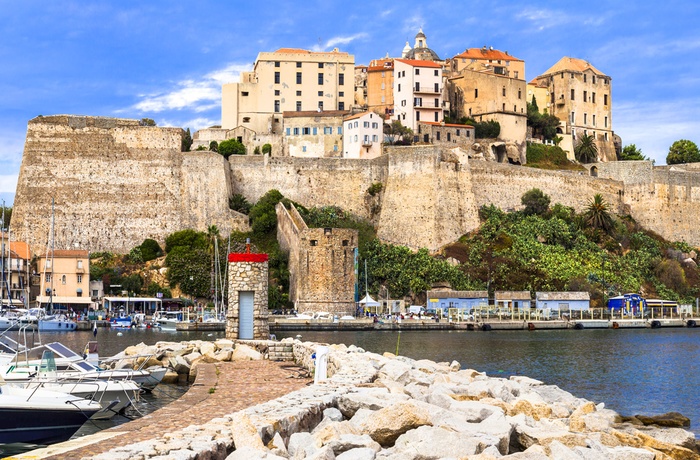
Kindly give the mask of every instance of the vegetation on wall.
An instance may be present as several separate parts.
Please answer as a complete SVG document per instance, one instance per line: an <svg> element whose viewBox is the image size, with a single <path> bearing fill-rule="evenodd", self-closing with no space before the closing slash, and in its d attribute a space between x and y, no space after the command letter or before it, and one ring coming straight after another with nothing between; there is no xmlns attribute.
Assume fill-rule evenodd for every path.
<svg viewBox="0 0 700 460"><path fill-rule="evenodd" d="M181 149L184 153L190 151L191 146L193 142L192 136L191 135L190 128L187 128L184 132L183 137L182 135Z"/></svg>
<svg viewBox="0 0 700 460"><path fill-rule="evenodd" d="M592 163L597 161L598 155L598 148L594 137L590 135L585 134L580 136L574 147L574 152L576 160L582 163Z"/></svg>
<svg viewBox="0 0 700 460"><path fill-rule="evenodd" d="M635 144L631 144L624 147L618 155L618 161L628 161L643 160L650 161L650 159L642 154L641 149L638 149Z"/></svg>
<svg viewBox="0 0 700 460"><path fill-rule="evenodd" d="M413 138L413 133L412 129L403 125L400 120L394 120L389 124L385 123L383 128L385 137L391 145L411 145Z"/></svg>
<svg viewBox="0 0 700 460"><path fill-rule="evenodd" d="M555 170L585 170L582 166L572 162L568 158L566 152L559 147L536 143L527 143L526 155L527 161L526 166L540 169Z"/></svg>
<svg viewBox="0 0 700 460"><path fill-rule="evenodd" d="M669 152L666 159L666 163L669 165L676 164L700 162L700 151L695 143L689 140L682 139L674 142L669 149Z"/></svg>
<svg viewBox="0 0 700 460"><path fill-rule="evenodd" d="M532 102L527 104L527 126L532 127L532 136L544 140L548 140L555 141L557 138L557 129L560 125L560 121L556 116L546 113L548 112L540 113L535 98L533 94Z"/></svg>

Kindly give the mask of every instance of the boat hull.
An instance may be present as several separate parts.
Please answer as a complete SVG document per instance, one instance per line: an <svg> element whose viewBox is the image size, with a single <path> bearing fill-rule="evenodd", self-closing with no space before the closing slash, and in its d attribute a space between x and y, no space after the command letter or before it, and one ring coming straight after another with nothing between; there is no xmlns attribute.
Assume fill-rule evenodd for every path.
<svg viewBox="0 0 700 460"><path fill-rule="evenodd" d="M60 442L67 440L87 421L90 415L77 411L54 410L44 409L14 409L0 406L0 443L27 443L46 444Z"/></svg>

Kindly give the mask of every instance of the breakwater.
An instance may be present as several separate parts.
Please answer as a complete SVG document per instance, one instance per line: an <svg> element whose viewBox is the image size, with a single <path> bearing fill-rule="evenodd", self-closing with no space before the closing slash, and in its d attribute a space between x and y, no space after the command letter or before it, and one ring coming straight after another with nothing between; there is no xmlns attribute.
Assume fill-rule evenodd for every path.
<svg viewBox="0 0 700 460"><path fill-rule="evenodd" d="M520 458L698 458L695 437L685 429L644 426L639 418L626 421L604 405L576 397L556 386L523 376L496 378L461 366L457 361L443 363L368 352L356 346L332 345L327 356L327 379L288 393L284 396L169 433L153 432L152 438L128 445L123 445L90 457L95 459L168 458L254 459L261 458L382 458L388 459L466 457L474 455L490 458L521 453ZM293 359L295 364L311 371L314 367L313 354L319 351L318 344L288 339L281 342L254 342L234 344L240 353L276 359ZM222 389L228 376L215 371Z"/></svg>

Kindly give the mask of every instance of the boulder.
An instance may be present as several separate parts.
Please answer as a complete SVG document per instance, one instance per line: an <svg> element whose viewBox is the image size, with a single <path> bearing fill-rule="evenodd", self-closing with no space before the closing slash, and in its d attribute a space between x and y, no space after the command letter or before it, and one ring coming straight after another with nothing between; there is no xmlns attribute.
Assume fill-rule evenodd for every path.
<svg viewBox="0 0 700 460"><path fill-rule="evenodd" d="M261 360L263 359L263 355L259 352L253 348L242 344L238 344L232 352L231 361Z"/></svg>
<svg viewBox="0 0 700 460"><path fill-rule="evenodd" d="M651 416L639 415L634 415L638 420L645 425L655 425L663 427L670 427L681 428L690 426L690 419L677 412L670 412L660 415Z"/></svg>
<svg viewBox="0 0 700 460"><path fill-rule="evenodd" d="M268 451L264 450L257 450L251 447L246 446L239 449L237 449L226 458L226 460L288 460L284 457L278 456ZM176 458L169 455L167 458Z"/></svg>
<svg viewBox="0 0 700 460"><path fill-rule="evenodd" d="M359 449L371 449L375 454L381 450L381 446L368 435L348 434L344 434L335 439L330 441L326 446L330 447L336 456L348 451Z"/></svg>
<svg viewBox="0 0 700 460"><path fill-rule="evenodd" d="M412 429L425 425L430 425L430 411L425 407L430 405L420 405L414 401L402 401L379 410L369 415L360 427L363 433L369 434L371 438L383 446L389 446L393 445L397 438L401 435Z"/></svg>
<svg viewBox="0 0 700 460"><path fill-rule="evenodd" d="M315 444L315 441L311 433L305 432L295 432L290 436L287 448L289 454L291 458L304 458L312 454L318 450Z"/></svg>
<svg viewBox="0 0 700 460"><path fill-rule="evenodd" d="M281 457L287 458L289 455L283 439L279 432L276 432L272 439L271 439L266 446L272 453Z"/></svg>
<svg viewBox="0 0 700 460"><path fill-rule="evenodd" d="M339 422L333 422L323 423L321 428L312 432L314 438L317 445L321 446L325 445L331 441L337 439L346 434L359 435L360 431L356 425L348 421L343 421Z"/></svg>
<svg viewBox="0 0 700 460"><path fill-rule="evenodd" d="M210 342L206 341L203 341L199 347L199 353L203 355L210 353L212 353L212 354L216 351L216 347L215 343Z"/></svg>
<svg viewBox="0 0 700 460"><path fill-rule="evenodd" d="M376 457L376 453L373 449L369 448L356 448L351 450L347 451L335 456L335 460L374 460Z"/></svg>
<svg viewBox="0 0 700 460"><path fill-rule="evenodd" d="M232 417L231 425L230 423L233 438L234 446L238 449L242 447L250 447L257 450L264 450L265 447L255 426L245 412L237 412Z"/></svg>

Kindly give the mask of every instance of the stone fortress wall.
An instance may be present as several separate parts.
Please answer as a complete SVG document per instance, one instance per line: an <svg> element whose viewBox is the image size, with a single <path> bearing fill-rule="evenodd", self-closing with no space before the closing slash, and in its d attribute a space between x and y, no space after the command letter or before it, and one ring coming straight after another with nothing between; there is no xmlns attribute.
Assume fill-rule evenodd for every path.
<svg viewBox="0 0 700 460"><path fill-rule="evenodd" d="M671 240L682 240L700 247L700 228L697 217L700 194L700 168L695 165L656 167L647 162L612 162L593 165L590 174L539 170L532 168L465 159L435 146L387 148L387 154L371 160L311 159L256 155L231 157L227 163L220 155L208 152L180 152L181 129L175 128L141 127L137 121L98 117L54 116L30 120L11 223L13 235L28 241L36 253L44 251L51 219L51 197L56 198L56 249L79 248L95 251L127 252L148 237L161 242L172 232L190 227L204 231L214 223L223 234L234 229L248 229L247 217L228 209L228 197L239 192L253 203L271 189L277 189L287 197L308 207L335 205L375 223L382 240L415 248L424 247L435 250L478 227L478 207L493 204L505 210L521 209L521 195L536 186L556 201L581 211L596 192L602 194L616 212L630 213L639 223ZM373 184L382 183L382 191L372 196L367 191Z"/></svg>

